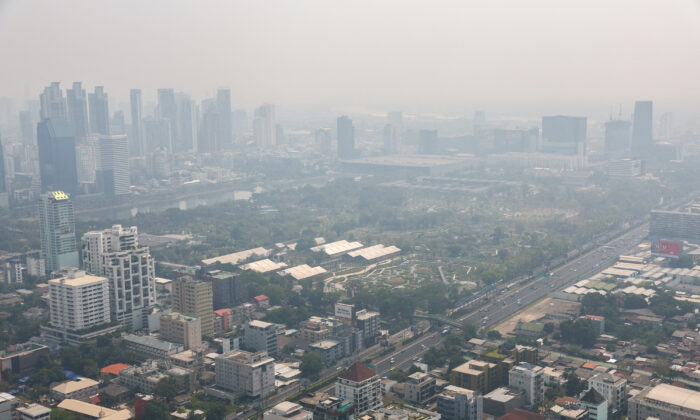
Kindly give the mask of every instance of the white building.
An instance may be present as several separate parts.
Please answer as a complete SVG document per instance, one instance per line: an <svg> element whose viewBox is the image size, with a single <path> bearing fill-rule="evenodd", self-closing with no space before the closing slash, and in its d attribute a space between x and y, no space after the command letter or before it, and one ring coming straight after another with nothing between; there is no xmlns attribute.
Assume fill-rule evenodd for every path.
<svg viewBox="0 0 700 420"><path fill-rule="evenodd" d="M437 397L437 406L436 410L441 416L441 420L480 420L483 415L483 398L474 391L452 385L448 385L444 389Z"/></svg>
<svg viewBox="0 0 700 420"><path fill-rule="evenodd" d="M275 391L275 380L274 359L268 356L267 352L263 351L252 353L240 350L236 350L222 355L216 358L215 365L215 381L217 386L231 391L243 397L256 398L264 397L271 394Z"/></svg>
<svg viewBox="0 0 700 420"><path fill-rule="evenodd" d="M626 379L614 376L608 373L599 373L588 379L588 387L593 388L601 394L608 402L609 407L614 411L621 412L625 412L627 404L627 383Z"/></svg>
<svg viewBox="0 0 700 420"><path fill-rule="evenodd" d="M68 277L49 280L49 297L50 323L54 328L76 331L98 325L110 323L108 280L104 277L89 275L82 271L76 270L68 273Z"/></svg>
<svg viewBox="0 0 700 420"><path fill-rule="evenodd" d="M273 357L277 355L278 347L276 328L275 324L257 320L251 320L244 325L244 344L246 349L253 351L266 351L268 355Z"/></svg>
<svg viewBox="0 0 700 420"><path fill-rule="evenodd" d="M120 225L114 225L111 229L87 232L82 237L82 247L83 265L88 273L107 277L109 281L111 318L129 326L135 330L139 330L147 327L147 316L156 299L154 260L148 247L139 247L137 227L124 228Z"/></svg>
<svg viewBox="0 0 700 420"><path fill-rule="evenodd" d="M382 402L380 383L380 379L374 371L361 362L357 361L338 377L335 387L335 396L343 399L352 403L355 411L355 416L358 416L370 410L373 410L381 406Z"/></svg>
<svg viewBox="0 0 700 420"><path fill-rule="evenodd" d="M313 420L313 414L310 412L303 409L302 406L296 403L288 401L283 401L264 413L263 420Z"/></svg>
<svg viewBox="0 0 700 420"><path fill-rule="evenodd" d="M0 393L0 420L15 420L15 415L14 413L19 404L19 400L11 394L5 393Z"/></svg>
<svg viewBox="0 0 700 420"><path fill-rule="evenodd" d="M41 255L44 260L47 273L54 271L66 266L73 267L79 267L79 257L76 245L74 207L69 195L62 191L53 191L42 195L38 205L38 210L40 225Z"/></svg>
<svg viewBox="0 0 700 420"><path fill-rule="evenodd" d="M100 136L97 146L97 152L98 161L96 171L96 181L106 196L112 196L124 195L130 193L130 181L129 162L128 141L127 136L123 134L117 135L104 135Z"/></svg>
<svg viewBox="0 0 700 420"><path fill-rule="evenodd" d="M645 420L653 417L659 420L667 420L696 419L700 418L700 392L665 384L660 384L653 387L648 387L641 392L630 399L628 415L628 420Z"/></svg>
<svg viewBox="0 0 700 420"><path fill-rule="evenodd" d="M525 403L532 407L539 405L544 399L544 372L542 367L533 365L525 362L521 362L509 371L509 387L523 391L524 395Z"/></svg>
<svg viewBox="0 0 700 420"><path fill-rule="evenodd" d="M19 416L19 420L50 420L50 416L51 410L48 408L39 404L32 403L26 406L18 408L17 412Z"/></svg>

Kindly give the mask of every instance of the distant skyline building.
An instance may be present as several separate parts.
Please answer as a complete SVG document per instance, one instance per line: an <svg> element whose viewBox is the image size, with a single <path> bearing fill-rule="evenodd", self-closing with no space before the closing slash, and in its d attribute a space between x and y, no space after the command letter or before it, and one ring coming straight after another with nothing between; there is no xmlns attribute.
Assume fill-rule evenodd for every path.
<svg viewBox="0 0 700 420"><path fill-rule="evenodd" d="M19 111L19 121L21 133L22 143L28 145L32 145L36 144L35 129L31 112L29 111Z"/></svg>
<svg viewBox="0 0 700 420"><path fill-rule="evenodd" d="M232 141L232 123L231 100L231 93L229 88L221 88L217 90L216 105L218 116L218 141L220 145L224 146L224 148L230 148Z"/></svg>
<svg viewBox="0 0 700 420"><path fill-rule="evenodd" d="M332 140L332 130L328 128L322 128L315 131L315 146L319 154L326 156L331 156L333 151Z"/></svg>
<svg viewBox="0 0 700 420"><path fill-rule="evenodd" d="M167 152L171 153L177 152L180 145L180 140L178 136L177 107L175 97L174 89L170 88L161 88L157 90L158 101L157 112L158 119L166 120L170 128L170 132L171 142Z"/></svg>
<svg viewBox="0 0 700 420"><path fill-rule="evenodd" d="M636 101L635 103L632 132L632 154L634 158L646 159L650 158L653 152L653 101Z"/></svg>
<svg viewBox="0 0 700 420"><path fill-rule="evenodd" d="M237 140L248 130L248 123L246 110L238 109L232 112L232 130L234 138Z"/></svg>
<svg viewBox="0 0 700 420"><path fill-rule="evenodd" d="M214 153L220 151L219 136L220 129L219 122L218 105L214 99L209 99L201 102L202 115L199 128L197 150L200 153Z"/></svg>
<svg viewBox="0 0 700 420"><path fill-rule="evenodd" d="M141 89L131 89L130 92L131 127L131 134L129 137L129 152L131 157L142 156L144 153L144 139L142 101L142 93Z"/></svg>
<svg viewBox="0 0 700 420"><path fill-rule="evenodd" d="M438 135L438 131L433 129L434 130L420 130L419 139L419 153L424 154L437 154L439 151Z"/></svg>
<svg viewBox="0 0 700 420"><path fill-rule="evenodd" d="M558 116L542 116L542 140L541 151L548 153L572 155L586 155L587 121L586 117Z"/></svg>
<svg viewBox="0 0 700 420"><path fill-rule="evenodd" d="M38 206L38 215L40 226L41 254L44 260L47 274L60 269L62 267L79 267L79 257L76 243L75 228L75 220L73 203L68 194L62 191L54 191L43 194L40 198Z"/></svg>
<svg viewBox="0 0 700 420"><path fill-rule="evenodd" d="M383 138L384 152L390 154L395 154L399 153L400 149L400 134L398 128L390 123L385 125L383 134Z"/></svg>
<svg viewBox="0 0 700 420"><path fill-rule="evenodd" d="M110 125L108 96L104 91L104 86L96 86L93 93L88 94L89 111L90 110L89 116L90 128L91 132L107 135L110 134Z"/></svg>
<svg viewBox="0 0 700 420"><path fill-rule="evenodd" d="M4 151L2 141L0 141L0 208L8 208L9 206L8 175L7 177L6 162L4 156Z"/></svg>
<svg viewBox="0 0 700 420"><path fill-rule="evenodd" d="M105 195L110 197L129 194L130 192L130 176L129 165L128 138L124 133L117 135L101 135L97 144L97 152L98 162L96 170L96 176L100 189Z"/></svg>
<svg viewBox="0 0 700 420"><path fill-rule="evenodd" d="M71 125L65 119L55 118L43 119L37 126L37 138L41 186L42 192L61 190L73 195L78 192L76 157L76 142Z"/></svg>
<svg viewBox="0 0 700 420"><path fill-rule="evenodd" d="M337 153L339 159L352 159L355 155L355 131L353 121L347 116L342 116L337 118Z"/></svg>
<svg viewBox="0 0 700 420"><path fill-rule="evenodd" d="M60 88L60 82L52 82L49 86L45 87L44 91L40 96L40 119L55 118L67 119L68 118L66 101Z"/></svg>
<svg viewBox="0 0 700 420"><path fill-rule="evenodd" d="M620 120L610 120L605 123L605 153L608 158L622 158L630 156L631 128L632 125L630 121Z"/></svg>
<svg viewBox="0 0 700 420"><path fill-rule="evenodd" d="M255 143L261 148L265 149L276 145L276 123L275 106L272 104L264 104L255 110L254 131Z"/></svg>
<svg viewBox="0 0 700 420"><path fill-rule="evenodd" d="M69 121L72 125L77 139L82 139L89 131L88 103L85 89L82 88L81 82L74 82L71 89L67 89L67 106Z"/></svg>
<svg viewBox="0 0 700 420"><path fill-rule="evenodd" d="M178 116L177 117L178 128L180 143L176 148L177 151L182 152L197 151L197 106L190 96L183 93L176 94Z"/></svg>

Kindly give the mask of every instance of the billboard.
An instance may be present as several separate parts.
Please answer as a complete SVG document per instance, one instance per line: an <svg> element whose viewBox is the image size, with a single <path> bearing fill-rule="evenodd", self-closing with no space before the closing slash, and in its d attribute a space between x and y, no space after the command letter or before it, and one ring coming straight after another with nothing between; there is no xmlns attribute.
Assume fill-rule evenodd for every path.
<svg viewBox="0 0 700 420"><path fill-rule="evenodd" d="M335 317L343 319L347 319L351 320L353 317L353 309L354 309L353 305L340 303L335 303Z"/></svg>
<svg viewBox="0 0 700 420"><path fill-rule="evenodd" d="M677 258L680 256L681 246L682 245L678 242L669 241L667 240L656 239L651 241L651 252L652 256L660 256L664 257Z"/></svg>

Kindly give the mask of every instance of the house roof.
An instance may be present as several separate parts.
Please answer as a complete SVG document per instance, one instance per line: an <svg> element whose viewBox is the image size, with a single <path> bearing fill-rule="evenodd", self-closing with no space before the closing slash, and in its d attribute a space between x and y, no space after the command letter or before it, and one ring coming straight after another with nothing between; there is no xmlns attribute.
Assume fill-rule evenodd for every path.
<svg viewBox="0 0 700 420"><path fill-rule="evenodd" d="M375 372L363 363L358 361L352 365L344 372L339 376L340 378L355 382L362 382L366 380L376 376Z"/></svg>
<svg viewBox="0 0 700 420"><path fill-rule="evenodd" d="M510 411L504 415L498 418L497 420L544 420L545 418L544 416L536 413L521 409L515 408Z"/></svg>
<svg viewBox="0 0 700 420"><path fill-rule="evenodd" d="M601 404L605 399L601 394L592 387L588 391L581 396L580 400L584 402L592 404L597 405Z"/></svg>
<svg viewBox="0 0 700 420"><path fill-rule="evenodd" d="M116 363L104 367L101 369L101 373L111 374L117 376L118 376L120 371L122 370L130 367L131 366L126 364L120 363Z"/></svg>
<svg viewBox="0 0 700 420"><path fill-rule="evenodd" d="M265 300L269 300L269 298L265 295L259 295L254 297L251 299L257 302L260 302Z"/></svg>
<svg viewBox="0 0 700 420"><path fill-rule="evenodd" d="M57 385L52 388L53 391L59 393L66 395L94 386L98 386L99 383L89 378L81 377L76 380L71 380L63 382Z"/></svg>

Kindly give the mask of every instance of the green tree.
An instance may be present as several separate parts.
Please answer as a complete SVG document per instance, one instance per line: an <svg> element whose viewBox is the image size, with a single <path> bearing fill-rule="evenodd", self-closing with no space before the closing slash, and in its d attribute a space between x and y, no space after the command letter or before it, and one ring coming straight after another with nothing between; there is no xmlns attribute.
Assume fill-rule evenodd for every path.
<svg viewBox="0 0 700 420"><path fill-rule="evenodd" d="M170 376L169 376L159 380L156 384L153 389L153 393L158 396L162 397L169 401L178 394L179 389L176 379Z"/></svg>
<svg viewBox="0 0 700 420"><path fill-rule="evenodd" d="M316 353L312 352L308 352L303 355L300 366L300 368L303 377L307 378L311 378L315 377L323 370L324 366L321 356Z"/></svg>
<svg viewBox="0 0 700 420"><path fill-rule="evenodd" d="M501 339L502 337L501 333L499 331L495 330L489 330L487 333L487 338L494 340Z"/></svg>
<svg viewBox="0 0 700 420"><path fill-rule="evenodd" d="M146 404L144 412L144 418L151 420L170 420L171 417L167 405L163 401L159 400L152 400Z"/></svg>
<svg viewBox="0 0 700 420"><path fill-rule="evenodd" d="M52 408L51 411L50 418L56 420L77 420L77 419L76 415L60 408Z"/></svg>
<svg viewBox="0 0 700 420"><path fill-rule="evenodd" d="M598 334L598 330L591 320L583 318L572 321L570 320L562 321L559 326L562 340L574 344L589 348L595 344Z"/></svg>
<svg viewBox="0 0 700 420"><path fill-rule="evenodd" d="M567 377L567 380L565 384L565 391L567 396L577 397L586 387L586 381L581 380L574 372L570 372Z"/></svg>
<svg viewBox="0 0 700 420"><path fill-rule="evenodd" d="M555 327L554 323L550 322L548 322L544 324L543 331L546 334L550 334L554 331Z"/></svg>
<svg viewBox="0 0 700 420"><path fill-rule="evenodd" d="M477 327L469 321L465 321L462 325L462 331L465 338L469 339L475 337L477 332Z"/></svg>

